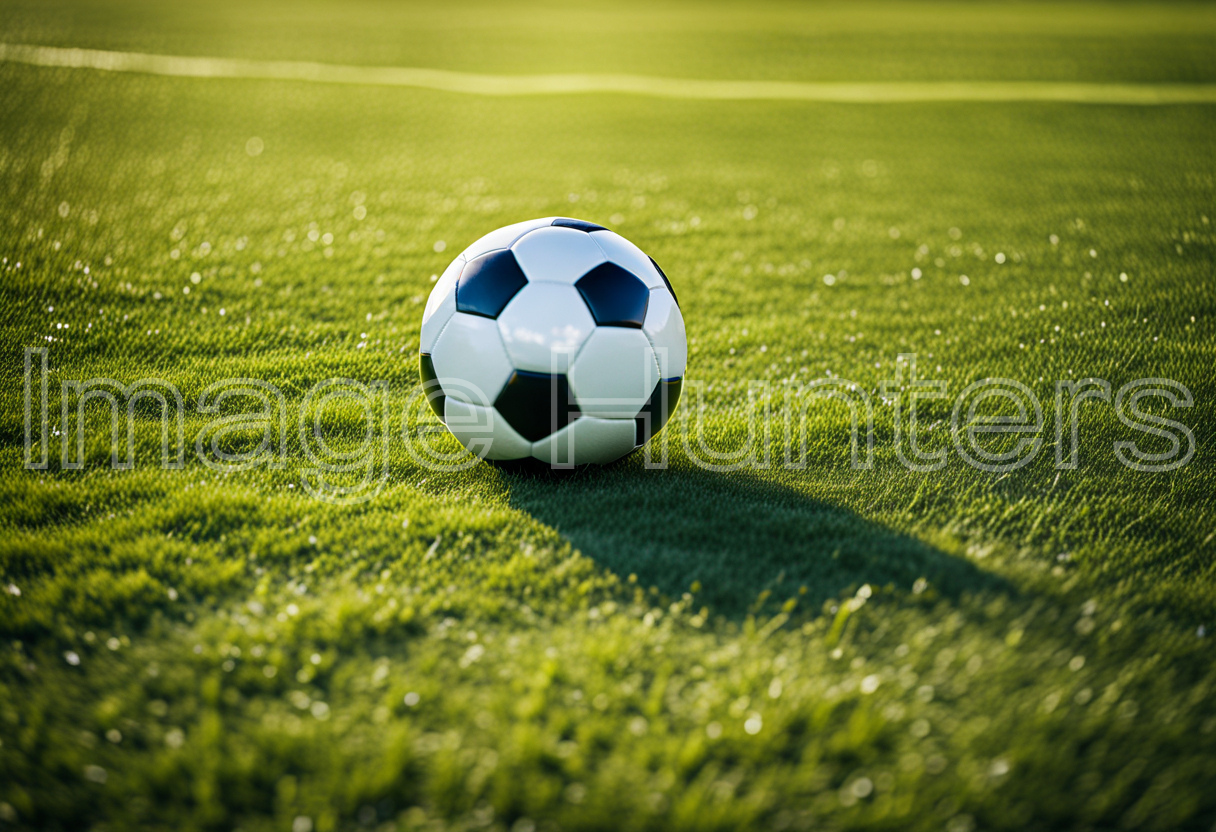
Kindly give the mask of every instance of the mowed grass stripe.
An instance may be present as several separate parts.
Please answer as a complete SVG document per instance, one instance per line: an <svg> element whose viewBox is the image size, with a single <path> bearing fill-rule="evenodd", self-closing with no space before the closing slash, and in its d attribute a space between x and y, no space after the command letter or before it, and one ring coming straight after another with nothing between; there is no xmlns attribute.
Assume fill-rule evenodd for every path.
<svg viewBox="0 0 1216 832"><path fill-rule="evenodd" d="M617 93L698 100L791 100L844 103L905 103L942 101L1001 102L1029 101L1121 105L1216 104L1216 84L1083 83L1028 81L869 82L724 81L668 78L623 74L492 75L413 67L376 67L293 61L276 61L180 56L0 43L0 60L39 66L78 68L180 77L256 79L417 88L476 95L511 96L598 93Z"/></svg>

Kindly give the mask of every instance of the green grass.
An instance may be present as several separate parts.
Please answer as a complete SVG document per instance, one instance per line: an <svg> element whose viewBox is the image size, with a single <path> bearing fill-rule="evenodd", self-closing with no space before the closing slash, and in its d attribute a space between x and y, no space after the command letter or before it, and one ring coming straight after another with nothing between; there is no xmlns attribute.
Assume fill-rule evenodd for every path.
<svg viewBox="0 0 1216 832"><path fill-rule="evenodd" d="M116 75L0 64L0 564L0 648L0 827L222 829L332 829L1200 829L1216 822L1215 572L1213 440L1215 113L1211 107L1136 108L1035 104L831 105L670 101L607 95L498 100L409 90ZM689 378L703 383L706 433L719 449L745 441L748 381L768 381L774 409L795 383L834 373L873 391L906 352L954 393L976 379L1000 375L1026 382L1048 409L1044 450L1032 465L1002 476L975 471L953 454L941 472L910 473L895 458L890 407L877 407L874 469L850 470L844 410L814 407L805 468L706 472L692 463L671 429L667 470L645 470L641 456L559 477L477 466L447 475L423 470L405 453L398 415L418 381L414 355L425 294L454 252L497 225L555 213L605 222L643 246L671 275L689 325ZM492 9L238 4L215 16L137 7L6 5L0 17L5 42L512 72L626 71L704 78L1216 81L1216 24L1209 6L714 7L695 12L655 3L614 13L564 4ZM386 486L372 501L344 509L307 497L304 455L293 432L286 467L217 475L188 454L184 471L159 471L155 414L139 412L135 470L111 471L102 423L94 422L81 471L62 470L54 440L48 471L23 470L22 349L48 346L53 408L61 379L163 377L186 395L188 448L206 421L192 406L214 380L251 376L280 386L294 418L310 385L333 376L388 383ZM1196 404L1169 414L1194 430L1196 457L1174 473L1133 473L1114 459L1115 440L1146 442L1099 403L1081 409L1081 467L1053 468L1053 381L1089 376L1120 384L1157 375L1188 385ZM364 427L357 412L337 411L326 422L333 442L355 447ZM786 442L775 420L766 448L780 461ZM692 421L697 398L687 397L673 427Z"/></svg>

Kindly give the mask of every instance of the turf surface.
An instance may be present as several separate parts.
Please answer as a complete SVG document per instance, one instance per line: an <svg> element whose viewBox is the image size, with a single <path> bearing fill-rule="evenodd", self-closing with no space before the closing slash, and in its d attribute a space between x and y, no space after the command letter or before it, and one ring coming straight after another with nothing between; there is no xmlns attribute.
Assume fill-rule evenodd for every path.
<svg viewBox="0 0 1216 832"><path fill-rule="evenodd" d="M1042 104L839 105L668 101L610 95L501 100L418 91L233 80L170 79L0 64L0 370L0 634L0 824L49 829L739 829L1210 828L1216 819L1213 506L1215 111L1204 106L1139 108ZM419 8L242 3L211 14L132 5L5 6L0 21L5 42L506 72L637 72L704 79L1216 81L1216 20L1208 6L961 6L684 8L654 3L613 13L558 5ZM398 416L415 388L418 324L431 279L463 245L500 224L557 213L603 222L641 244L671 276L688 322L692 382L668 436L669 468L646 471L641 457L561 477L478 466L447 474L424 470L406 453ZM388 479L374 499L348 508L311 499L300 437L288 430L286 465L218 475L187 452L184 470L159 470L160 427L152 408L137 409L134 470L111 470L106 414L91 411L83 468L64 471L53 434L47 471L23 470L22 349L46 346L53 413L61 380L164 378L185 395L187 449L210 420L193 405L213 381L247 376L279 386L294 420L311 385L334 376L388 383L372 460ZM951 452L942 471L912 473L896 460L891 406L878 406L873 469L851 470L844 409L812 407L805 468L710 472L690 463L677 429L697 422L719 450L746 441L749 382L765 382L772 413L797 385L833 373L874 392L904 352L953 393L988 375L1024 381L1048 408L1044 450L1032 465L1001 476L972 469ZM1055 380L1172 378L1192 390L1194 407L1166 412L1194 430L1195 458L1173 473L1134 473L1114 459L1115 440L1146 442L1099 402L1080 409L1081 465L1053 467ZM338 407L321 420L335 448L360 448L363 412ZM789 447L774 416L754 447L779 463ZM927 433L928 449L949 446L942 430Z"/></svg>

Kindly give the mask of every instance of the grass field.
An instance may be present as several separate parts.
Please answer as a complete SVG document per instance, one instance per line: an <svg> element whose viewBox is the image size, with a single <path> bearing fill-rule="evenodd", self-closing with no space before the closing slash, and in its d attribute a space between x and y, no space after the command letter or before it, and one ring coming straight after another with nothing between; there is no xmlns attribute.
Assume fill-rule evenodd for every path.
<svg viewBox="0 0 1216 832"><path fill-rule="evenodd" d="M1216 823L1216 484L1211 447L1216 413L1215 107L1014 103L835 104L664 99L614 94L500 98L371 86L160 77L0 63L0 611L0 828L317 830L352 829L1212 829ZM112 470L105 415L95 412L81 470L64 470L53 433L47 470L24 469L23 348L46 347L53 414L61 380L164 378L185 395L187 448L208 421L193 405L213 381L247 376L279 386L294 419L309 386L332 377L388 382L388 405L376 435L400 435L400 410L414 390L420 313L435 276L465 244L509 221L562 214L604 223L640 244L670 275L689 326L689 380L702 382L705 433L723 450L746 441L748 382L767 381L772 401L829 372L874 392L905 353L953 393L990 375L1023 381L1047 407L1044 449L1031 465L998 476L969 467L953 451L941 471L910 472L897 461L892 407L877 407L873 468L852 470L843 408L813 407L805 469L766 466L716 474L692 463L676 437L698 412L690 394L669 429L670 467L647 471L640 456L563 476L477 466L445 475L420 468L396 439L374 457L388 478L375 498L347 508L309 498L300 439L287 435L287 465L218 475L188 453L184 470L160 470L156 412L138 410L135 469ZM4 4L0 42L187 55L426 67L485 73L617 73L733 80L1216 82L1216 8L1206 5L680 5L269 3L254 0L181 10L134 3ZM1193 430L1195 458L1171 473L1133 472L1115 459L1116 440L1161 450L1099 402L1080 408L1080 466L1054 467L1054 383L1082 379L1172 378L1193 392L1193 408L1158 410ZM340 410L324 424L335 447L358 448L365 426L360 412ZM765 448L779 462L788 446L774 416Z"/></svg>

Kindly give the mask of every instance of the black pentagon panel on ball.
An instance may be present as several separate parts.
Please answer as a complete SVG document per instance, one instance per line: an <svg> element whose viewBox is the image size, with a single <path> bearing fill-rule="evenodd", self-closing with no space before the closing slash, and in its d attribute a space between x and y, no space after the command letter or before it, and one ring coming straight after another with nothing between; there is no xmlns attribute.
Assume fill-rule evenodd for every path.
<svg viewBox="0 0 1216 832"><path fill-rule="evenodd" d="M653 436L659 432L669 419L679 400L682 387L682 378L660 380L635 419L636 425L636 444L640 446L646 443Z"/></svg>
<svg viewBox="0 0 1216 832"><path fill-rule="evenodd" d="M420 376L426 398L431 408L437 415L441 421L445 421L445 405L446 397L438 380L432 357L426 353L420 353L419 360Z"/></svg>
<svg viewBox="0 0 1216 832"><path fill-rule="evenodd" d="M575 283L598 325L637 328L642 328L649 299L649 291L644 282L633 274L614 263L606 262L589 271Z"/></svg>
<svg viewBox="0 0 1216 832"><path fill-rule="evenodd" d="M568 218L557 218L551 224L552 226L565 227L583 231L588 233L594 231L607 230L602 226L592 223L580 220Z"/></svg>
<svg viewBox="0 0 1216 832"><path fill-rule="evenodd" d="M676 294L669 280L661 268L652 257L648 257L648 258L658 273L677 304L679 306L678 296Z"/></svg>
<svg viewBox="0 0 1216 832"><path fill-rule="evenodd" d="M571 395L567 377L563 374L550 374L516 370L494 403L495 408L514 430L529 441L535 442L562 428L581 415Z"/></svg>
<svg viewBox="0 0 1216 832"><path fill-rule="evenodd" d="M456 293L456 305L458 311L495 319L510 301L527 283L527 279L519 266L514 254L509 250L496 250L488 253L469 262L464 268L457 282Z"/></svg>

